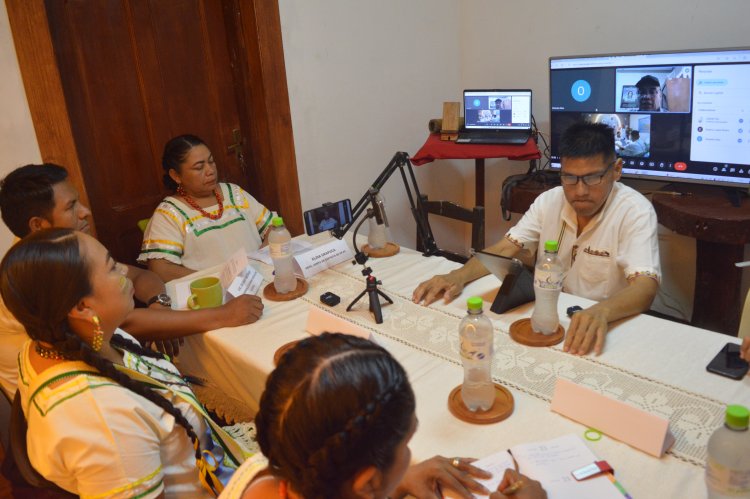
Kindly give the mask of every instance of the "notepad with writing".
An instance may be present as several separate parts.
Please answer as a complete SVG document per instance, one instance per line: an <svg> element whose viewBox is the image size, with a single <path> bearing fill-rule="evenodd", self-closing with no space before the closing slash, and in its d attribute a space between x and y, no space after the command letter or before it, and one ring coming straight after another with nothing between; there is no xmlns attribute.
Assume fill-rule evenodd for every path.
<svg viewBox="0 0 750 499"><path fill-rule="evenodd" d="M492 479L481 480L482 485L494 492L501 481L506 469L514 467L514 457L517 464L519 472L540 482L547 493L549 499L623 499L623 494L607 476L603 475L577 482L570 473L574 470L599 460L580 437L570 434L549 441L522 444L514 446L509 451L502 451L478 460L473 464L492 473ZM442 495L447 498L459 498L457 494L445 490ZM474 497L488 497L480 494Z"/></svg>

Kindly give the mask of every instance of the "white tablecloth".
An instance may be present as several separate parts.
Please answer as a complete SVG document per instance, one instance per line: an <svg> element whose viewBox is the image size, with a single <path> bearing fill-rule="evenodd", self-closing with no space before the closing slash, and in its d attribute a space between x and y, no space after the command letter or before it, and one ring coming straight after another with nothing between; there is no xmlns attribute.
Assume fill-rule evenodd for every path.
<svg viewBox="0 0 750 499"><path fill-rule="evenodd" d="M367 308L367 296L348 314L344 309L366 285L359 265L341 264L310 279L310 290L304 297L288 302L265 301L264 317L254 325L219 330L190 337L178 361L183 372L207 377L227 394L256 407L267 375L273 368L273 356L278 346L306 336L305 325L310 306L321 306L318 295L329 290L341 296L341 303L330 310L373 331L375 340L388 348L407 370L417 398L419 428L410 446L417 461L435 455L481 457L523 442L544 441L572 432L582 436L586 428L549 410L550 388L557 376L563 376L671 419L670 427L682 437L680 448L660 460L605 436L598 442L587 442L593 453L613 465L618 479L634 498L706 498L701 461L707 437L721 419L722 406L731 402L750 406L750 377L738 382L706 372L705 367L726 342L738 339L644 315L621 321L612 327L602 356L581 358L562 353L559 347L532 349L515 344L506 332L513 321L531 314L531 303L500 316L488 311L499 280L490 275L469 285L461 296L450 304L438 303L427 309L409 303L413 288L427 277L453 269L458 265L438 257L426 257L405 248L395 257L367 261L375 276L383 282L381 289L397 302L383 306L384 325L377 326ZM448 393L463 380L457 349L457 322L463 315L467 296L482 295L487 303L485 309L497 329L494 377L510 389L515 399L515 411L509 419L492 425L472 425L453 418L446 406ZM563 294L558 307L562 318L568 305L588 305L587 300ZM252 263L270 283L272 268L257 262Z"/></svg>

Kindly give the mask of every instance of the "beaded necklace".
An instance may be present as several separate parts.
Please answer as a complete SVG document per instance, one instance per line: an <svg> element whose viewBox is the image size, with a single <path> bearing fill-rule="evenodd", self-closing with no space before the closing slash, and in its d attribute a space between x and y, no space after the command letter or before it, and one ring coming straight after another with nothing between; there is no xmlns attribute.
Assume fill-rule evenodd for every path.
<svg viewBox="0 0 750 499"><path fill-rule="evenodd" d="M45 347L38 342L36 342L35 346L35 350L42 358L52 360L70 360L70 356L65 353L55 349Z"/></svg>
<svg viewBox="0 0 750 499"><path fill-rule="evenodd" d="M224 212L223 197L220 187L215 188L213 192L219 206L218 211L215 215L208 212L198 205L198 204L184 189L180 184L177 188L177 194L181 196L185 201L189 205L194 209L200 212L204 216L212 220L217 220L221 218Z"/></svg>

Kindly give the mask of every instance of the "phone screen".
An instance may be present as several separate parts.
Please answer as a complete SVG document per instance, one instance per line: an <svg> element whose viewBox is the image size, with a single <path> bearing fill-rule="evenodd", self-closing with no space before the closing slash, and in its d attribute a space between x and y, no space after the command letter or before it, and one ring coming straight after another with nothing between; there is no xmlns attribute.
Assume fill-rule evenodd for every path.
<svg viewBox="0 0 750 499"><path fill-rule="evenodd" d="M740 345L733 343L727 343L708 365L707 370L714 373L735 379L741 379L748 373L748 362L740 358L739 352Z"/></svg>
<svg viewBox="0 0 750 499"><path fill-rule="evenodd" d="M328 230L332 230L352 222L351 202L348 198L335 203L331 203L304 212L304 221L307 235L313 235Z"/></svg>

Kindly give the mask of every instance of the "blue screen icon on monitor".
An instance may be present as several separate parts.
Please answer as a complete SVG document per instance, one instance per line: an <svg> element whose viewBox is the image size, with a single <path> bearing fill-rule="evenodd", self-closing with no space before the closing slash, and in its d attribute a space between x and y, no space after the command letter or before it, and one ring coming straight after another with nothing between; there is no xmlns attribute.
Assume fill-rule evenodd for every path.
<svg viewBox="0 0 750 499"><path fill-rule="evenodd" d="M571 87L571 94L574 100L578 102L584 102L590 98L591 94L591 85L585 80L576 80Z"/></svg>

